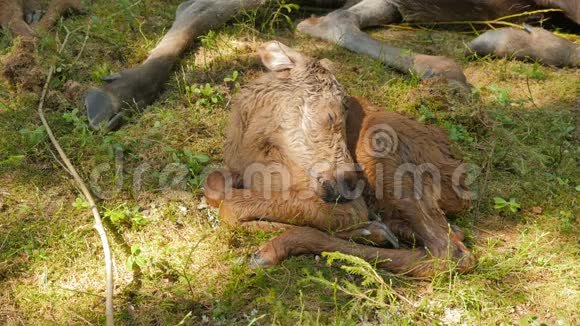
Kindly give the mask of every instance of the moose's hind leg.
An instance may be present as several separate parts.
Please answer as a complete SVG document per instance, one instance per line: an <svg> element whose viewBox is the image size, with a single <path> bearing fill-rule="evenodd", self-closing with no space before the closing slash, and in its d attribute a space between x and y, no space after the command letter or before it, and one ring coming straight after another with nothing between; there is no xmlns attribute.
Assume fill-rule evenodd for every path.
<svg viewBox="0 0 580 326"><path fill-rule="evenodd" d="M152 103L158 96L169 77L173 66L183 52L189 47L196 37L222 25L243 10L251 10L263 4L265 0L191 0L183 3L177 8L175 20L171 28L140 66L120 72L105 79L109 84L102 88L92 90L86 95L85 104L90 126L95 129L99 129L103 127L107 129L118 129L124 121L123 117L130 112L124 109L136 104L139 110Z"/></svg>
<svg viewBox="0 0 580 326"><path fill-rule="evenodd" d="M387 1L375 0L365 0L345 10L340 8L324 17L310 18L298 24L297 29L301 32L339 45L354 52L368 55L404 73L411 72L423 78L430 78L443 77L460 85L466 85L466 79L460 66L453 60L447 57L416 54L375 39L359 29L370 26L376 26L383 23L400 19L397 9L393 4Z"/></svg>

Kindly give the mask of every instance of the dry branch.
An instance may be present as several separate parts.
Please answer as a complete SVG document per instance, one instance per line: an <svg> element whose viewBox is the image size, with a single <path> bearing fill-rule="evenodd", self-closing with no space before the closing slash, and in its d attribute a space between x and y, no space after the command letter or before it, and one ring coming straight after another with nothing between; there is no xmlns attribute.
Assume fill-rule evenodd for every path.
<svg viewBox="0 0 580 326"><path fill-rule="evenodd" d="M473 33L478 34L486 30L485 29L477 30L473 25L482 25L486 26L490 29L495 29L495 25L511 27L522 29L522 25L510 22L509 20L514 18L527 17L540 14L554 12L562 12L562 9L540 9L542 10L537 10L514 14L497 18L492 20L474 21L454 21L440 22L436 21L430 22L404 23L394 24L387 24L382 26L400 29L413 30L432 30L432 29L424 26L447 25L468 25L473 31ZM545 19L541 19L540 22L546 21Z"/></svg>
<svg viewBox="0 0 580 326"><path fill-rule="evenodd" d="M111 326L114 320L113 311L113 284L112 261L110 248L106 233L103 226L101 217L93 197L91 193L83 180L60 145L46 119L44 113L44 104L51 79L55 70L55 65L51 64L38 106L38 114L46 130L48 136L61 158L66 170L70 173L78 185L81 192L88 202L93 215L95 223L94 227L99 234L102 245L105 258L106 282L106 325ZM67 29L67 33L61 46L58 52L62 53L71 32Z"/></svg>

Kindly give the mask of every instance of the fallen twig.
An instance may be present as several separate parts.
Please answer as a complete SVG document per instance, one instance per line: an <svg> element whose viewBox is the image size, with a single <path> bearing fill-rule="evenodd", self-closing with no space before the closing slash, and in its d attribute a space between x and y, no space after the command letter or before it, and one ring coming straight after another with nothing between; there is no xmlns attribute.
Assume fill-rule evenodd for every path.
<svg viewBox="0 0 580 326"><path fill-rule="evenodd" d="M114 318L113 313L113 285L112 262L110 247L102 222L102 220L94 199L91 193L57 140L44 115L44 105L48 91L49 85L55 70L55 65L51 64L38 106L38 114L46 130L48 137L62 159L62 163L66 166L65 170L70 173L79 186L81 192L86 199L93 214L95 223L94 227L99 234L102 245L105 258L106 280L106 325L113 325ZM62 53L71 32L65 27L67 34L58 52Z"/></svg>
<svg viewBox="0 0 580 326"><path fill-rule="evenodd" d="M477 30L473 25L483 25L488 27L491 29L495 29L495 25L511 27L523 29L522 25L510 22L508 20L521 17L553 12L561 12L564 10L558 9L540 9L542 10L537 10L514 14L497 18L492 20L474 21L460 21L438 22L424 22L410 23L388 24L382 26L384 26L402 29L416 30L418 29L431 30L430 28L426 28L423 26L448 25L469 25L475 34L478 34L484 30ZM547 19L539 19L540 24ZM558 33L554 33L559 35Z"/></svg>
<svg viewBox="0 0 580 326"><path fill-rule="evenodd" d="M80 58L86 46L87 41L89 37L91 25L90 22L85 33L85 37L82 44L81 48L78 53L73 62L74 63L76 63Z"/></svg>

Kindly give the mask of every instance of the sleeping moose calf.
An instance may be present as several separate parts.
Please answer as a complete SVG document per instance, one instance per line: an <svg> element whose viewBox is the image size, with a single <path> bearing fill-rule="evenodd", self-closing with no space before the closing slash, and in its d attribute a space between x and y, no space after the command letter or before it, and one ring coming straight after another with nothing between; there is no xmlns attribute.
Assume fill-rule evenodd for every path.
<svg viewBox="0 0 580 326"><path fill-rule="evenodd" d="M378 265L394 272L428 277L438 270L450 268L449 261L461 272L471 271L476 260L462 242L463 236L460 230L449 225L443 212L458 212L468 206L463 163L451 157L448 138L437 128L420 124L412 119L374 107L364 99L348 97L332 73L332 65L329 61L310 58L278 42L268 42L260 48L262 63L271 71L243 88L233 103L225 150L225 163L228 169L211 172L203 189L210 205L219 208L220 216L225 223L252 230L283 230L282 234L263 245L255 255L254 263L264 266L273 265L292 255L337 251L376 261ZM399 240L404 243L405 249L399 248Z"/></svg>

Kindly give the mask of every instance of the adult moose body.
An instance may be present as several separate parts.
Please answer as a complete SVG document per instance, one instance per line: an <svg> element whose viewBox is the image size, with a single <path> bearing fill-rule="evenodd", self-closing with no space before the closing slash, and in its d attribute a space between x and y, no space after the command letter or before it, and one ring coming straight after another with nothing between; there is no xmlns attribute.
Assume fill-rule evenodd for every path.
<svg viewBox="0 0 580 326"><path fill-rule="evenodd" d="M332 73L328 62L307 57L277 42L268 42L261 48L260 55L263 62L272 72L245 86L232 103L231 119L224 152L227 169L211 173L203 190L210 205L220 208L220 216L226 224L253 229L281 229L285 232L265 244L256 255L256 262L262 265L273 265L290 255L338 251L378 261L381 266L395 272L403 272L418 276L428 276L449 265L439 265L432 260L455 260L460 271L468 271L474 266L474 258L462 242L462 232L450 227L443 212L459 212L469 204L462 192L466 189L462 164L451 156L447 137L437 128L423 125L400 114L384 112L364 100L348 97ZM414 249L392 249L381 247L389 240L395 245L389 229ZM369 222L369 211L378 214L380 221ZM347 239L372 243L376 246L353 243Z"/></svg>
<svg viewBox="0 0 580 326"><path fill-rule="evenodd" d="M332 42L358 53L369 55L404 73L412 73L422 78L443 77L462 83L466 82L462 69L454 60L444 57L418 54L403 50L377 40L362 32L362 28L404 20L419 22L429 21L484 20L540 8L559 8L573 21L580 24L580 0L468 0L464 1L446 0L313 0L295 2L324 7L341 8L324 17L307 19L298 25L298 30L312 36ZM134 105L142 108L155 100L169 76L172 68L182 53L189 47L196 37L220 26L242 11L255 9L265 4L269 0L189 0L178 6L173 26L141 65L107 77L109 84L100 89L89 92L85 101L90 124L95 128L106 126L112 129L119 128L125 114L124 107ZM499 48L510 48L511 39L523 40L527 35L517 34L517 30L506 30L483 39L475 45L484 52ZM546 46L537 43L551 38L544 35L529 39L537 44L532 52L541 52ZM571 48L572 53L576 59L580 56L577 48ZM515 42L525 47L527 42Z"/></svg>

